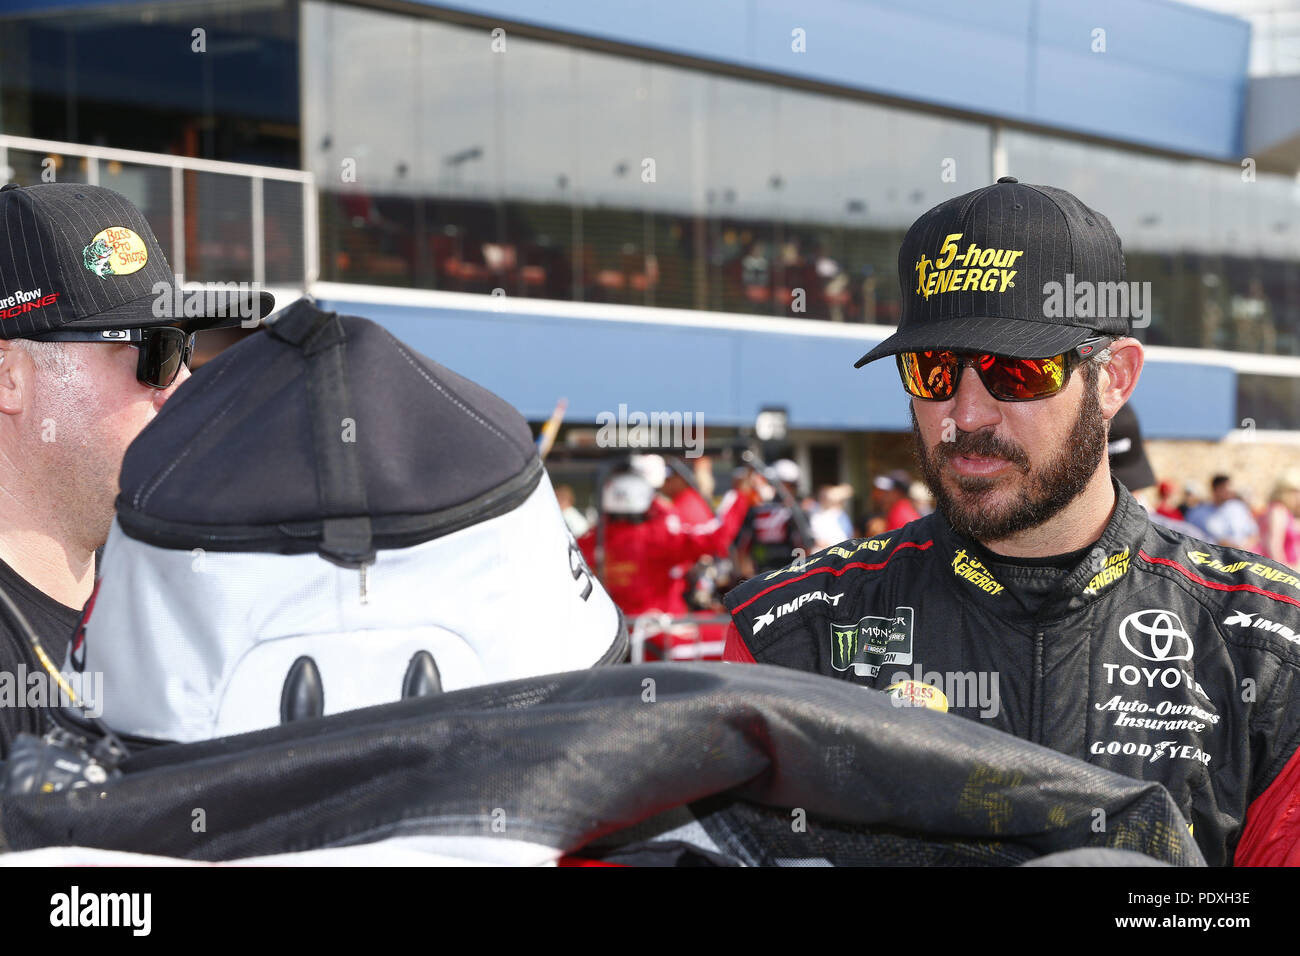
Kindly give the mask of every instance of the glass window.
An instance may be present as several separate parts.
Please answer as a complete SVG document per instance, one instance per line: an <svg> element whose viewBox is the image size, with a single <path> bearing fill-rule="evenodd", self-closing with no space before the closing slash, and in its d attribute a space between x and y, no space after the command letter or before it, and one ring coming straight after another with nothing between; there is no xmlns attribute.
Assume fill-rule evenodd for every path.
<svg viewBox="0 0 1300 956"><path fill-rule="evenodd" d="M0 35L0 130L11 135L293 168L299 164L298 3L293 0L225 0L179 4L77 5L71 9L5 15Z"/></svg>

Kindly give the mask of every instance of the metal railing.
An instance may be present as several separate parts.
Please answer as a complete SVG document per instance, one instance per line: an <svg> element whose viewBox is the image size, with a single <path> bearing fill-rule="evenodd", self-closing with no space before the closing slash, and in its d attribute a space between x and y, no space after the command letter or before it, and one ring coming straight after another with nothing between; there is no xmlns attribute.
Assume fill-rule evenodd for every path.
<svg viewBox="0 0 1300 956"><path fill-rule="evenodd" d="M149 221L173 269L188 282L250 281L259 285L307 288L319 277L319 241L317 195L314 178L310 172L4 135L0 135L0 182L13 181L25 185L51 181L76 182L113 188L131 200Z"/></svg>
<svg viewBox="0 0 1300 956"><path fill-rule="evenodd" d="M666 613L648 613L629 618L630 658L632 664L643 663L650 659L665 661L720 660L725 646L722 633L731 619L728 614L700 613L677 617ZM714 634L706 634L701 627L709 628ZM647 644L652 648L652 653L647 655Z"/></svg>

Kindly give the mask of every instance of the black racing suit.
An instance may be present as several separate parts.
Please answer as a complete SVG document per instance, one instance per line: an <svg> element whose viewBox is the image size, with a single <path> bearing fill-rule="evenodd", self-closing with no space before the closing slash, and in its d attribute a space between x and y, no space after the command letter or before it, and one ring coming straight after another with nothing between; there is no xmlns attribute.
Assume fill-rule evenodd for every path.
<svg viewBox="0 0 1300 956"><path fill-rule="evenodd" d="M733 619L725 658L796 667L881 690L908 678L940 687L951 711L1116 772L1165 784L1191 825L1193 835L1210 864L1252 863L1300 862L1300 696L1300 579L1288 569L1252 553L1211 545L1151 524L1142 506L1116 481L1117 505L1100 539L1068 568L1001 558L958 535L937 512L875 539L853 539L774 573L754 576L725 595Z"/></svg>

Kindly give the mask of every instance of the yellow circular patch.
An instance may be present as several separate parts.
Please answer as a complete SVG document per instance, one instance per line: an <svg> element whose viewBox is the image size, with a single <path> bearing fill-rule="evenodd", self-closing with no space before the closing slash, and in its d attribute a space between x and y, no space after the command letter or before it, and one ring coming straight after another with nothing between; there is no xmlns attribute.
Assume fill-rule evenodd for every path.
<svg viewBox="0 0 1300 956"><path fill-rule="evenodd" d="M892 684L885 689L887 694L896 700L899 706L908 706L923 707L943 712L948 710L948 700L943 691L935 686L911 679L907 679Z"/></svg>
<svg viewBox="0 0 1300 956"><path fill-rule="evenodd" d="M131 229L120 226L106 228L98 233L90 245L102 251L106 247L109 252L106 260L102 264L107 266L106 273L114 275L127 275L138 271L144 267L148 259L148 252L144 240Z"/></svg>

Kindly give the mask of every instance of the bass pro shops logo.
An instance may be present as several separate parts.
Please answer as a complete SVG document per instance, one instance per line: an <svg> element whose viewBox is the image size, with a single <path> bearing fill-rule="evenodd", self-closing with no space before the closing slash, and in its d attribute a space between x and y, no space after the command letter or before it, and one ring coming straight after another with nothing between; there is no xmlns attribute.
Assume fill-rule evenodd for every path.
<svg viewBox="0 0 1300 956"><path fill-rule="evenodd" d="M978 291L1003 293L1013 286L1018 270L1011 268L1019 257L1024 254L1023 250L983 248L971 242L964 251L960 250L957 241L965 234L957 233L946 236L935 259L931 259L923 253L913 266L918 278L915 293L928 300L931 295L952 292Z"/></svg>
<svg viewBox="0 0 1300 956"><path fill-rule="evenodd" d="M86 269L103 278L113 275L127 275L138 271L144 267L148 259L148 251L144 241L139 235L129 228L118 226L101 230L83 250L83 263Z"/></svg>
<svg viewBox="0 0 1300 956"><path fill-rule="evenodd" d="M834 670L842 672L851 669L859 677L876 677L882 665L896 663L903 664L912 662L914 609L910 607L896 607L893 616L865 616L853 624L831 624L831 662Z"/></svg>

